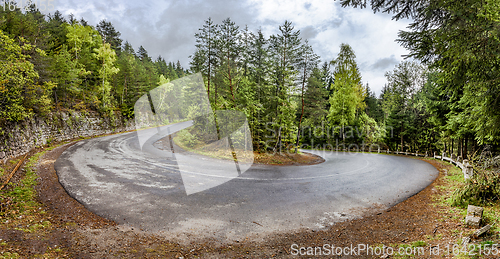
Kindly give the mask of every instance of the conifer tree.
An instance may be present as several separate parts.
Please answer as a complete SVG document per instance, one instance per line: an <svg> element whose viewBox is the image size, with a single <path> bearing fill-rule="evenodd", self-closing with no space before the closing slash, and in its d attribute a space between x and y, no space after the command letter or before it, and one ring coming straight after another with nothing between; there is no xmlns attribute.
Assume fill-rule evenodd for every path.
<svg viewBox="0 0 500 259"><path fill-rule="evenodd" d="M101 20L97 26L96 27L97 30L100 34L104 42L109 43L111 47L115 52L119 52L121 48L122 40L120 39L121 33L117 31L114 27L111 22L107 22L106 20Z"/></svg>
<svg viewBox="0 0 500 259"><path fill-rule="evenodd" d="M293 142L292 132L294 108L290 96L295 89L297 76L299 72L296 68L297 67L299 52L301 44L300 31L294 29L291 22L286 21L283 25L279 26L279 33L271 36L270 41L269 51L272 57L272 77L274 82L275 90L274 96L275 114L273 129L276 134L276 141L273 149L277 152L277 148L281 152L283 144L283 140L286 142Z"/></svg>
<svg viewBox="0 0 500 259"><path fill-rule="evenodd" d="M361 82L361 76L355 59L356 57L351 47L347 44L341 44L339 53L337 58L331 62L334 68L333 74L334 76L333 93L331 94L329 102L330 106L328 117L329 121L332 126L340 126L342 131L342 137L345 142L345 126L349 126L353 124L356 116L356 111L359 109L364 109L364 99L366 94Z"/></svg>

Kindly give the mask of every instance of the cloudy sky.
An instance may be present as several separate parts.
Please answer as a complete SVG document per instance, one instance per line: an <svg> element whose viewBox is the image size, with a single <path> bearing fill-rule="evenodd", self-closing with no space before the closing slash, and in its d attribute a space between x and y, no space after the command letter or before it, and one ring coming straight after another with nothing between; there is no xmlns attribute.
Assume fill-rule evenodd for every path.
<svg viewBox="0 0 500 259"><path fill-rule="evenodd" d="M323 61L331 61L338 54L341 43L348 43L354 49L364 82L369 84L371 89L378 95L386 82L384 75L385 71L392 70L407 51L395 42L398 31L403 30L409 25L409 20L392 21L390 14L375 14L368 9L341 8L338 1L328 0L241 0L237 1L221 0L211 0L207 1L197 0L142 1L132 0L89 0L85 1L75 0L52 0L54 7L65 15L73 14L78 20L82 17L93 25L104 19L112 23L121 34L123 39L129 41L136 50L141 45L145 47L149 54L155 59L159 54L168 61L180 61L185 68L189 66L189 57L194 51L194 35L209 16L218 24L228 16L241 27L248 25L249 29L255 32L260 26L266 36L277 33L278 27L286 20L292 21L295 28L300 30L303 39L308 39L313 48Z"/></svg>

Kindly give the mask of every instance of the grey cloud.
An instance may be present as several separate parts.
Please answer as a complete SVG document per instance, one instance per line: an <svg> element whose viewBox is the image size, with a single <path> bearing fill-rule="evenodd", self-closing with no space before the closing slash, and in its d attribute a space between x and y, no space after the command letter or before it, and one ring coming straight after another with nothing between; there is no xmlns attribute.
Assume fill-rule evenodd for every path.
<svg viewBox="0 0 500 259"><path fill-rule="evenodd" d="M159 53L167 60L180 60L183 65L187 68L189 60L188 56L194 52L194 46L195 42L194 35L210 16L216 24L229 17L238 25L242 26L253 23L252 9L239 2L220 0L215 1L174 1L170 5L160 16L159 20L155 22L155 27L152 33L147 31L148 24L144 24L135 33L139 35L141 43L151 53Z"/></svg>
<svg viewBox="0 0 500 259"><path fill-rule="evenodd" d="M352 39L358 38L358 39L363 37L368 34L369 34L367 31L365 26L361 25L358 24L351 20L345 19L346 23L344 23L348 26L343 26L343 32L347 35L349 35L349 38L354 38Z"/></svg>
<svg viewBox="0 0 500 259"><path fill-rule="evenodd" d="M54 7L64 13L71 9L80 10L92 5L92 9L75 14L75 18L80 19L82 15L90 24L95 26L103 17L114 25L121 33L123 41L129 41L136 50L141 45L145 47L151 57L156 58L159 54L168 61L175 61L180 60L184 67L188 67L189 61L188 56L194 52L194 46L195 42L194 35L210 16L216 24L229 17L238 25L242 27L248 24L250 29L254 30L259 27L254 26L255 8L239 1L221 0L206 1L194 0L173 0L167 3L162 2L157 3L153 2L140 3L128 0L122 1L108 1L104 4L92 1L86 2L81 2L74 0L56 0ZM124 10L118 12L120 4L126 6Z"/></svg>
<svg viewBox="0 0 500 259"><path fill-rule="evenodd" d="M301 34L302 38L307 39L311 39L315 38L318 34L318 32L316 28L312 26L308 26L301 29Z"/></svg>
<svg viewBox="0 0 500 259"><path fill-rule="evenodd" d="M392 55L391 56L387 58L383 58L379 59L369 67L372 69L375 70L386 70L386 69L399 63L399 61L394 57L396 56Z"/></svg>
<svg viewBox="0 0 500 259"><path fill-rule="evenodd" d="M330 28L336 28L340 27L341 23L342 25L343 20L341 19L334 19L330 21L328 25L325 25L325 27Z"/></svg>
<svg viewBox="0 0 500 259"><path fill-rule="evenodd" d="M324 24L320 25L321 26L321 30L325 30L329 29L341 27L342 23L346 21L346 16L347 12L345 12L343 8L340 7L340 4L337 4L335 10L336 8L336 14L332 16L333 17L329 21Z"/></svg>

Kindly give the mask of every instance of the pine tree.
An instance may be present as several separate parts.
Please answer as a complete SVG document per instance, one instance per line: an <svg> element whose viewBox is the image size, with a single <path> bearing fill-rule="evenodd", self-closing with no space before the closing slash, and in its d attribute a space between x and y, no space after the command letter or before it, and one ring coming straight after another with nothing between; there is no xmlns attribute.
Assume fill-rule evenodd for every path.
<svg viewBox="0 0 500 259"><path fill-rule="evenodd" d="M273 78L275 85L275 107L276 121L273 130L277 131L276 138L276 142L274 148L275 152L279 148L280 153L283 145L283 138L286 142L294 140L290 138L293 124L293 113L294 111L290 97L295 87L296 80L298 73L297 67L299 52L301 44L300 31L294 29L291 22L287 21L279 27L279 34L270 36L270 46L269 50L272 56L273 70Z"/></svg>
<svg viewBox="0 0 500 259"><path fill-rule="evenodd" d="M241 56L242 60L243 76L247 77L246 76L249 74L249 68L252 52L252 43L253 43L255 39L255 35L250 31L249 32L248 26L245 26L245 28L241 33L241 45L242 51Z"/></svg>
<svg viewBox="0 0 500 259"><path fill-rule="evenodd" d="M190 66L192 71L197 72L201 72L207 81L207 93L210 100L210 91L213 84L212 80L214 71L217 64L216 47L216 42L218 35L217 26L213 22L210 16L205 22L205 23L198 33L195 34L196 41L196 45L195 45L197 49L195 53L191 58Z"/></svg>
<svg viewBox="0 0 500 259"><path fill-rule="evenodd" d="M134 56L136 56L135 52L131 44L127 41L123 44L122 51L120 52L126 52L124 53L130 54Z"/></svg>
<svg viewBox="0 0 500 259"><path fill-rule="evenodd" d="M220 35L217 42L217 52L220 66L217 72L219 79L221 83L220 90L223 90L226 98L222 105L226 108L233 108L236 106L235 97L238 85L241 79L242 73L240 61L242 49L239 39L240 35L239 27L229 18L226 18L218 27L219 33Z"/></svg>
<svg viewBox="0 0 500 259"><path fill-rule="evenodd" d="M377 123L383 123L384 119L384 113L382 109L381 102L375 95L375 94L369 87L368 83L367 82L366 89L366 93L367 93L365 98L364 101L366 103L366 107L365 111L367 115L376 120Z"/></svg>
<svg viewBox="0 0 500 259"><path fill-rule="evenodd" d="M138 49L136 54L139 59L144 62L151 62L151 57L149 57L148 53L145 48L141 45Z"/></svg>
<svg viewBox="0 0 500 259"><path fill-rule="evenodd" d="M120 39L121 33L117 31L114 27L111 22L107 22L106 20L101 20L97 26L96 27L97 31L99 32L101 36L104 41L105 42L110 44L112 49L116 52L119 52L121 47L122 41L122 39Z"/></svg>
<svg viewBox="0 0 500 259"><path fill-rule="evenodd" d="M175 71L176 73L179 77L183 77L185 73L184 74L184 70L179 60L178 60L176 64Z"/></svg>
<svg viewBox="0 0 500 259"><path fill-rule="evenodd" d="M156 70L159 74L165 76L163 77L168 78L168 67L166 62L162 57L160 54L154 62Z"/></svg>
<svg viewBox="0 0 500 259"><path fill-rule="evenodd" d="M302 143L308 143L311 145L314 143L320 144L325 143L325 138L315 138L311 131L313 129L323 128L328 112L328 91L325 89L323 79L324 78L323 71L315 67L307 80L304 96L304 121L300 127L302 139ZM309 134L307 130L307 129L309 129Z"/></svg>
<svg viewBox="0 0 500 259"><path fill-rule="evenodd" d="M408 61L403 61L392 71L386 73L388 83L384 92L383 98L384 100L384 110L388 117L387 120L387 125L393 128L399 137L401 152L405 147L405 139L409 138L416 124L414 120L416 119L413 109L414 97L424 84L426 79L424 68L417 63ZM389 143L395 141L389 139Z"/></svg>
<svg viewBox="0 0 500 259"><path fill-rule="evenodd" d="M266 145L263 133L264 134L266 130L266 122L270 118L272 118L273 111L273 107L271 99L271 86L268 81L269 77L269 56L267 51L268 49L268 41L264 36L260 28L250 47L249 66L250 80L255 83L255 96L256 102L254 105L255 110L251 115L249 121L254 142L254 150L262 151L263 147Z"/></svg>
<svg viewBox="0 0 500 259"><path fill-rule="evenodd" d="M180 77L178 76L176 70L175 72L175 67L173 63L171 62L169 62L168 67L168 78L172 80L174 80L178 78Z"/></svg>
<svg viewBox="0 0 500 259"><path fill-rule="evenodd" d="M298 151L298 149L301 131L302 122L304 115L305 103L304 98L306 83L307 80L314 69L317 68L319 61L319 57L313 51L311 46L309 45L307 39L305 44L301 46L298 68L301 70L299 78L301 86L301 111L298 124L295 152L296 154Z"/></svg>
<svg viewBox="0 0 500 259"><path fill-rule="evenodd" d="M51 52L55 52L59 51L62 45L66 43L67 38L66 37L67 32L64 26L65 22L64 18L60 12L56 11L53 15L49 15L49 19L46 27L49 35L48 38L48 49L49 53Z"/></svg>
<svg viewBox="0 0 500 259"><path fill-rule="evenodd" d="M364 109L364 102L365 94L364 89L361 83L361 76L355 59L356 57L351 47L347 44L341 44L339 53L337 58L331 62L334 68L333 74L334 76L333 92L329 99L330 107L328 117L330 124L333 126L339 125L343 133L342 136L344 142L345 140L345 126L352 125L354 122L356 115L356 111L359 109Z"/></svg>

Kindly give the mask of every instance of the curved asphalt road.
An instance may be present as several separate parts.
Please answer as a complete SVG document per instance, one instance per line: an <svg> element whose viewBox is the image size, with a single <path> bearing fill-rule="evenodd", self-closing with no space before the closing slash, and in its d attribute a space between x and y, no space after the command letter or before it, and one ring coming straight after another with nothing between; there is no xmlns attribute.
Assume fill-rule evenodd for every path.
<svg viewBox="0 0 500 259"><path fill-rule="evenodd" d="M372 154L312 151L326 159L324 163L308 166L275 166L253 165L239 177L226 179L223 183L212 188L187 195L183 183L183 177L198 180L201 185L217 177L203 172L218 164L222 166L227 162L186 153L180 154L158 149L152 144L160 138L152 138L146 142L141 150L136 131L132 132L80 141L66 150L54 164L61 183L70 195L96 214L114 220L119 223L155 232L184 241L205 238L215 238L221 240L236 240L248 237L262 237L271 233L297 230L301 228L321 229L340 221L358 217L365 211L374 207L383 208L394 205L423 189L437 177L438 173L433 166L420 160L394 156ZM176 161L181 157L186 161L203 161L208 167L199 168L197 173L181 176Z"/></svg>

